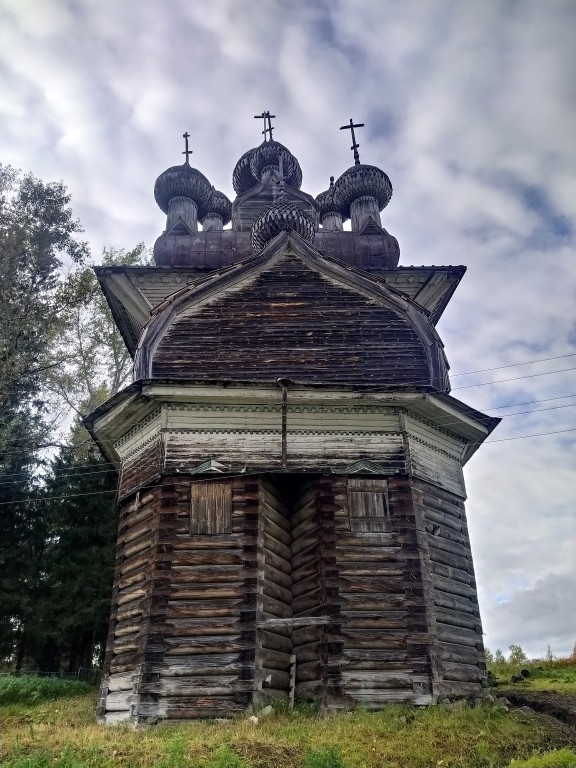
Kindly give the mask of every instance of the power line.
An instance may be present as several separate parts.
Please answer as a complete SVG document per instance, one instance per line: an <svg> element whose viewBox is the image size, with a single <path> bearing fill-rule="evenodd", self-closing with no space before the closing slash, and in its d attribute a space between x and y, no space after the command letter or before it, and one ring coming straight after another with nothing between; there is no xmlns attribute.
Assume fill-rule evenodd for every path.
<svg viewBox="0 0 576 768"><path fill-rule="evenodd" d="M576 352L563 355L518 363L504 365L491 368L459 373L451 373L450 376L452 377L470 375L482 372L486 372L520 366L533 364L575 356Z"/></svg>
<svg viewBox="0 0 576 768"><path fill-rule="evenodd" d="M536 377L558 373L576 370L576 366L570 368L553 371L524 375L524 376L501 380L460 386L458 387L454 387L453 390L458 390L466 388L471 388L502 383Z"/></svg>

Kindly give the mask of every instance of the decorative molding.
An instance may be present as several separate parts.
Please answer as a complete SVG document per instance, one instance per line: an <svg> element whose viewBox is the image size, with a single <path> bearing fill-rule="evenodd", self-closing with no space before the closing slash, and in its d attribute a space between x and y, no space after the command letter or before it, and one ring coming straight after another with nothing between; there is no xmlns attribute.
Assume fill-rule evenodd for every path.
<svg viewBox="0 0 576 768"><path fill-rule="evenodd" d="M436 452L444 455L448 457L452 460L460 464L460 455L451 453L423 439L412 434L408 430L407 435L409 441L413 441L425 446L432 450Z"/></svg>
<svg viewBox="0 0 576 768"><path fill-rule="evenodd" d="M160 414L162 409L161 405L120 438L113 444L115 449L117 449L128 442L131 438L135 436L156 419Z"/></svg>
<svg viewBox="0 0 576 768"><path fill-rule="evenodd" d="M438 425L434 422L412 412L407 409L406 415L411 419L434 429L434 430L444 434L462 445L467 445L469 441Z"/></svg>
<svg viewBox="0 0 576 768"><path fill-rule="evenodd" d="M161 435L159 431L151 436L143 442L136 445L132 450L121 456L122 469L125 469L127 463L131 461L150 445L161 440Z"/></svg>
<svg viewBox="0 0 576 768"><path fill-rule="evenodd" d="M389 474L393 474L395 470L388 468L388 469L379 463L366 459L362 459L342 468L342 472L346 474L364 473L367 472L378 475Z"/></svg>

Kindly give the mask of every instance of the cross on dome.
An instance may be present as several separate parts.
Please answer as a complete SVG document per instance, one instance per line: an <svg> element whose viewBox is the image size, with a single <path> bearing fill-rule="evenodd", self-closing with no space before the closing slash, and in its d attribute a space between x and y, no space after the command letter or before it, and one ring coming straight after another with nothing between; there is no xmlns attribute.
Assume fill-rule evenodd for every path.
<svg viewBox="0 0 576 768"><path fill-rule="evenodd" d="M185 163L185 164L189 164L189 155L193 153L193 151L189 149L189 145L188 140L190 136L188 132L183 133L183 137L185 141L185 150L181 153L186 156Z"/></svg>
<svg viewBox="0 0 576 768"><path fill-rule="evenodd" d="M263 111L261 115L254 116L255 119L263 119L264 123L264 129L262 133L264 136L265 141L272 140L273 138L272 133L274 129L271 123L271 119L275 118L275 115L271 115L269 110L267 111ZM270 133L270 137L268 140L267 134Z"/></svg>
<svg viewBox="0 0 576 768"><path fill-rule="evenodd" d="M356 141L355 137L354 128L364 127L364 124L354 124L352 118L350 118L349 124L340 127L340 130L351 130L352 144L351 149L354 153L355 164L358 165L360 164L360 160L358 150L359 145Z"/></svg>

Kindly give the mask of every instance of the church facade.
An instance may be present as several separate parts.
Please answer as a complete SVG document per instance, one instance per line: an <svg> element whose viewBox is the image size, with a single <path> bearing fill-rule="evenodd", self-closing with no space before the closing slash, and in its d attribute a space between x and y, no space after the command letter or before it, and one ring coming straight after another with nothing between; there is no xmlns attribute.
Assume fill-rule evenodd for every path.
<svg viewBox="0 0 576 768"><path fill-rule="evenodd" d="M134 362L134 382L85 420L106 457L119 469L119 528L110 628L98 716L105 722L141 722L230 716L279 697L319 699L326 710L382 706L390 702L432 703L440 698L481 698L486 677L479 609L464 504L463 466L499 422L451 397L446 356L435 326L465 271L463 267L399 266L399 243L383 228L380 214L393 194L390 180L381 169L360 163L354 138L355 163L316 198L302 191L301 166L287 148L273 139L269 115L265 114L265 141L242 156L233 170L233 203L188 162L165 171L156 181L155 198L168 221L154 248L155 267L97 267L98 278Z"/></svg>

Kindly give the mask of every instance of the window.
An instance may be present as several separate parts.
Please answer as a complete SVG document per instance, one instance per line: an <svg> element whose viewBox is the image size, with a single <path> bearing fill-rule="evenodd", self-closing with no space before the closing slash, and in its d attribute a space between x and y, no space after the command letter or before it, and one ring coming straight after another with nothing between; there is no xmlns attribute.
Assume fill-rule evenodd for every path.
<svg viewBox="0 0 576 768"><path fill-rule="evenodd" d="M348 478L348 502L350 525L350 530L362 532L385 532L390 530L390 520L387 491L387 480L379 478Z"/></svg>
<svg viewBox="0 0 576 768"><path fill-rule="evenodd" d="M232 491L230 482L194 482L191 487L191 505L190 534L217 534L230 533L232 529L231 515L232 511Z"/></svg>

